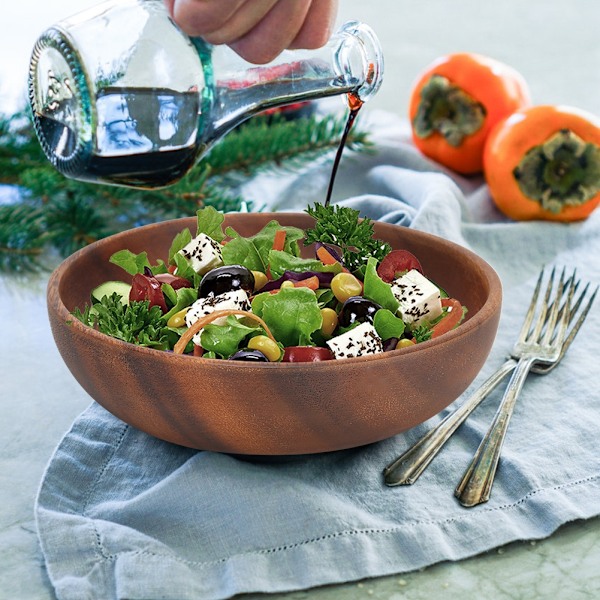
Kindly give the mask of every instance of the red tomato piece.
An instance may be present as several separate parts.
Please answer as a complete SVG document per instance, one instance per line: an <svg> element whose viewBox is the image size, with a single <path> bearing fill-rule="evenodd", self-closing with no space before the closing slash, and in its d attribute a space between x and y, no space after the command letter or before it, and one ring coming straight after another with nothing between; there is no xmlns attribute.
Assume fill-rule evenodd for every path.
<svg viewBox="0 0 600 600"><path fill-rule="evenodd" d="M331 360L335 358L332 352L328 348L312 346L291 346L285 348L282 362L317 362L327 360Z"/></svg>
<svg viewBox="0 0 600 600"><path fill-rule="evenodd" d="M383 258L377 269L377 272L380 278L387 283L391 283L399 274L415 269L423 275L423 270L419 261L413 254L406 250L393 250Z"/></svg>
<svg viewBox="0 0 600 600"><path fill-rule="evenodd" d="M163 293L161 287L161 283L154 276L150 276L139 273L133 277L131 290L129 297L129 301L141 301L148 300L150 306L159 306L164 314L168 311Z"/></svg>
<svg viewBox="0 0 600 600"><path fill-rule="evenodd" d="M443 307L452 308L437 324L432 327L431 332L431 339L438 337L456 327L462 318L463 314L462 306L458 300L451 298L442 298L441 303Z"/></svg>

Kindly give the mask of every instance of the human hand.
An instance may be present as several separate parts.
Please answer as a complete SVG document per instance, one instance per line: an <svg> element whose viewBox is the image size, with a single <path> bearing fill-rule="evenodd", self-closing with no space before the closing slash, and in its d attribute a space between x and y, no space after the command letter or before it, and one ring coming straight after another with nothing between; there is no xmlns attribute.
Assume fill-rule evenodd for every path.
<svg viewBox="0 0 600 600"><path fill-rule="evenodd" d="M278 56L283 50L300 48L311 49L322 47L329 39L337 11L338 0L164 0L171 17L189 36L201 37L211 44L227 44L243 58L251 63L262 64L269 62Z"/></svg>

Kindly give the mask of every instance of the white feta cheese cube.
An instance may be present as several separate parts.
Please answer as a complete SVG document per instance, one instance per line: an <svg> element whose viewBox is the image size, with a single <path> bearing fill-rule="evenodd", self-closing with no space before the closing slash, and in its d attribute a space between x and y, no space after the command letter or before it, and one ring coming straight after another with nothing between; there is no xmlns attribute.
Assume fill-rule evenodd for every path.
<svg viewBox="0 0 600 600"><path fill-rule="evenodd" d="M223 263L220 244L205 234L201 233L193 239L183 248L178 252L189 260L194 271L202 275L214 268L221 266Z"/></svg>
<svg viewBox="0 0 600 600"><path fill-rule="evenodd" d="M383 352L383 343L372 324L368 322L364 322L345 333L332 338L326 342L329 347L332 351L336 359L340 359L356 357Z"/></svg>
<svg viewBox="0 0 600 600"><path fill-rule="evenodd" d="M215 311L231 309L236 310L250 310L250 303L247 293L241 289L206 298L200 298L192 304L185 316L186 325L190 327L199 319ZM226 323L227 317L221 317L211 322L218 325L222 325ZM196 345L200 345L201 330L193 336L193 341Z"/></svg>
<svg viewBox="0 0 600 600"><path fill-rule="evenodd" d="M402 276L394 280L391 285L393 293L400 304L398 311L402 319L407 323L413 325L418 325L426 321L431 321L437 317L442 313L442 309L439 289L418 271L413 269Z"/></svg>

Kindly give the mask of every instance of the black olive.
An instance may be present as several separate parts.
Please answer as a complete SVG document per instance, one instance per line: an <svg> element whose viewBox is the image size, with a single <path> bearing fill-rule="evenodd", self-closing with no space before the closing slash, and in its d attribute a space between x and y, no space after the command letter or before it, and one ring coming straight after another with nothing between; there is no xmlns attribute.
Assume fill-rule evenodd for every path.
<svg viewBox="0 0 600 600"><path fill-rule="evenodd" d="M229 357L229 360L249 361L256 362L269 362L268 358L261 352L257 350L249 349L246 349L238 351Z"/></svg>
<svg viewBox="0 0 600 600"><path fill-rule="evenodd" d="M375 313L382 307L378 304L360 296L353 296L344 302L338 316L338 322L340 326L347 327L357 322L361 323L366 322L373 323Z"/></svg>
<svg viewBox="0 0 600 600"><path fill-rule="evenodd" d="M399 339L400 338L392 337L383 341L383 348L384 352L390 351L396 349Z"/></svg>
<svg viewBox="0 0 600 600"><path fill-rule="evenodd" d="M253 294L255 282L253 273L245 267L240 265L226 265L208 271L201 280L198 292L199 297L204 298L242 289L249 295Z"/></svg>

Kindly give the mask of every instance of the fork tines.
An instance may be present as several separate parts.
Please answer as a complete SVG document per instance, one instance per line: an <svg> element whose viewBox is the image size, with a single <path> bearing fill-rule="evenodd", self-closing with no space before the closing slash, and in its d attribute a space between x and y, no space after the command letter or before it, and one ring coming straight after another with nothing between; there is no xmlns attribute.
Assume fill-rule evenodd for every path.
<svg viewBox="0 0 600 600"><path fill-rule="evenodd" d="M538 340L543 343L548 343L557 335L564 336L564 331L576 313L589 289L589 282L585 287L573 306L571 306L574 295L581 282L575 279L576 275L575 269L570 276L566 277L566 270L563 268L557 283L554 295L554 300L550 301L555 285L556 267L553 267L549 277L537 320L533 325L545 271L540 272L536 285L519 337L524 341L533 341ZM595 297L595 291L585 310L587 314ZM557 332L555 327L558 321L560 325Z"/></svg>

